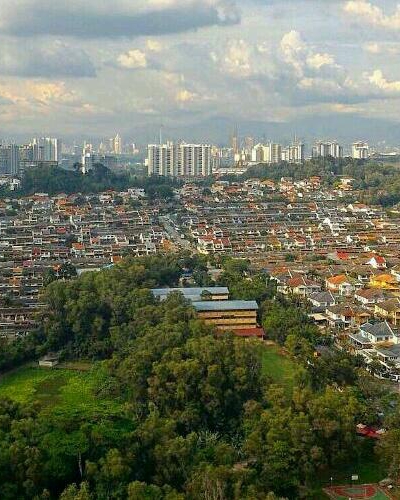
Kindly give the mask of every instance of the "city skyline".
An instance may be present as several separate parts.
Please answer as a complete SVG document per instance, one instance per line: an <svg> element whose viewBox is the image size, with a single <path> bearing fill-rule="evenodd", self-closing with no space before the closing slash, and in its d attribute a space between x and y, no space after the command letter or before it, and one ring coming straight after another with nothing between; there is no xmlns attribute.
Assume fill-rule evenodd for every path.
<svg viewBox="0 0 400 500"><path fill-rule="evenodd" d="M133 135L142 143L153 143L161 125L173 136L189 140L212 142L225 142L227 130L237 122L245 135L265 134L281 141L301 130L306 141L312 136L335 137L341 141L349 135L349 143L365 136L370 141L386 140L393 145L400 142L396 109L400 99L400 73L395 62L400 50L400 18L395 1L339 0L320 3L314 0L291 0L263 2L259 0L208 0L204 2L189 0L115 1L111 9L103 2L77 0L63 5L45 0L4 0L0 6L0 136L22 137L51 134L68 138L78 135L97 137L107 136L110 130L119 130L123 136Z"/></svg>

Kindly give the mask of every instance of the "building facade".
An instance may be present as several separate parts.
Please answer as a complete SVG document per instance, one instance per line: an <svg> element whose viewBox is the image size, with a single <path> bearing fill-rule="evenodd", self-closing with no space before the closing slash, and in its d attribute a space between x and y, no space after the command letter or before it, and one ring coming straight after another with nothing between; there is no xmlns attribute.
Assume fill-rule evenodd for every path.
<svg viewBox="0 0 400 500"><path fill-rule="evenodd" d="M205 177L212 174L212 149L210 145L200 144L174 144L173 142L164 144L154 144L148 145L148 154L147 158L148 170L149 175L156 175L178 177Z"/></svg>
<svg viewBox="0 0 400 500"><path fill-rule="evenodd" d="M312 156L315 158L321 158L332 157L336 159L343 157L343 147L335 141L329 142L318 141L313 147Z"/></svg>
<svg viewBox="0 0 400 500"><path fill-rule="evenodd" d="M357 142L352 144L352 158L357 159L367 159L369 156L369 147L367 143L363 142Z"/></svg>

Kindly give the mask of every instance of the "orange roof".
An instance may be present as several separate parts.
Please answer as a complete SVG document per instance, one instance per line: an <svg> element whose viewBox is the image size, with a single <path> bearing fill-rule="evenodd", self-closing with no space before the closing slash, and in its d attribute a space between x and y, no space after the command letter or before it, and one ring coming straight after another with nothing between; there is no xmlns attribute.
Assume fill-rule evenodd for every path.
<svg viewBox="0 0 400 500"><path fill-rule="evenodd" d="M84 245L81 243L72 243L72 247L76 250L82 250L84 249Z"/></svg>
<svg viewBox="0 0 400 500"><path fill-rule="evenodd" d="M327 281L331 284L340 284L345 282L349 280L348 279L346 275L336 275L338 276L333 276L329 278L327 278Z"/></svg>

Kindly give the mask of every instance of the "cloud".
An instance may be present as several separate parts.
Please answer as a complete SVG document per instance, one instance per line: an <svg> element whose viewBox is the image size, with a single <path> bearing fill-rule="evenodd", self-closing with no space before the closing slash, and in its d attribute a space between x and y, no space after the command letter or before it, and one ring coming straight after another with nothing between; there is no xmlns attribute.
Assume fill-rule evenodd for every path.
<svg viewBox="0 0 400 500"><path fill-rule="evenodd" d="M54 42L23 44L10 43L8 40L2 40L0 44L0 75L15 76L25 78L41 77L48 78L73 77L73 78L90 77L96 76L96 70L88 54L83 49L71 47L64 43L58 41Z"/></svg>
<svg viewBox="0 0 400 500"><path fill-rule="evenodd" d="M329 54L325 53L314 53L316 54L311 54L308 56L306 61L309 67L315 69L319 70L320 69L324 66L331 66L335 65L335 60L333 56Z"/></svg>
<svg viewBox="0 0 400 500"><path fill-rule="evenodd" d="M366 75L370 83L385 93L394 94L400 94L400 81L390 81L385 78L381 69L376 69L371 75Z"/></svg>
<svg viewBox="0 0 400 500"><path fill-rule="evenodd" d="M178 91L176 95L176 98L177 102L182 103L186 103L195 101L198 96L197 94L186 89L181 89L183 90Z"/></svg>
<svg viewBox="0 0 400 500"><path fill-rule="evenodd" d="M88 38L110 38L148 36L161 35L184 32L204 27L217 25L221 26L235 24L240 21L239 12L233 0L152 0L138 0L134 1L122 0L115 0L111 3L92 0L73 0L66 2L51 0L2 0L0 7L0 33L21 37L40 35L46 35Z"/></svg>
<svg viewBox="0 0 400 500"><path fill-rule="evenodd" d="M293 30L283 35L280 45L283 60L295 70L296 75L300 78L307 75L310 71L316 73L320 73L322 69L327 73L335 73L341 71L341 67L337 64L333 55L332 54L316 52L310 45L306 43L299 32Z"/></svg>
<svg viewBox="0 0 400 500"><path fill-rule="evenodd" d="M343 7L345 12L353 16L354 20L362 21L372 25L389 29L394 30L400 29L400 5L397 6L395 12L391 15L386 15L383 9L365 0L348 0Z"/></svg>
<svg viewBox="0 0 400 500"><path fill-rule="evenodd" d="M400 52L400 45L396 43L385 43L375 42L371 42L363 45L363 50L370 54L378 55L383 54L394 55L398 55Z"/></svg>
<svg viewBox="0 0 400 500"><path fill-rule="evenodd" d="M117 63L121 68L128 69L142 69L147 67L147 58L145 53L139 49L132 49L125 53L120 54L117 58Z"/></svg>
<svg viewBox="0 0 400 500"><path fill-rule="evenodd" d="M242 39L237 40L231 40L228 44L226 48L226 54L223 61L224 66L227 72L241 76L245 76L249 75L252 69L251 62L252 51L253 51L252 47Z"/></svg>
<svg viewBox="0 0 400 500"><path fill-rule="evenodd" d="M163 48L162 44L158 41L153 39L148 39L146 42L146 48L151 52L161 52Z"/></svg>

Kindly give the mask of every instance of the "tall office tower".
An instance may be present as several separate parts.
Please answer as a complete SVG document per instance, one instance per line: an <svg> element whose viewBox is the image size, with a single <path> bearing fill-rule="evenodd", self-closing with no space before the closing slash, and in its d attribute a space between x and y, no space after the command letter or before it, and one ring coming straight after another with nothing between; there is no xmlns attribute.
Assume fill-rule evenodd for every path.
<svg viewBox="0 0 400 500"><path fill-rule="evenodd" d="M343 148L339 145L337 141L328 142L318 141L314 146L312 152L312 156L315 158L321 158L332 157L336 159L343 157Z"/></svg>
<svg viewBox="0 0 400 500"><path fill-rule="evenodd" d="M113 142L113 151L112 151L114 154L121 155L123 147L121 135L117 134L114 139Z"/></svg>
<svg viewBox="0 0 400 500"><path fill-rule="evenodd" d="M157 175L179 177L198 177L211 175L212 171L212 163L211 146L207 145L181 144L179 145L171 143L157 145L153 144L148 146L148 153L147 162L149 175Z"/></svg>
<svg viewBox="0 0 400 500"><path fill-rule="evenodd" d="M98 150L99 154L105 154L107 151L107 149L104 143L102 141L99 145L99 146Z"/></svg>
<svg viewBox="0 0 400 500"><path fill-rule="evenodd" d="M359 141L352 144L352 158L357 159L367 159L369 156L369 147L367 143Z"/></svg>
<svg viewBox="0 0 400 500"><path fill-rule="evenodd" d="M232 141L231 145L233 150L234 155L238 154L240 149L240 142L238 134L238 129L236 125L232 136Z"/></svg>
<svg viewBox="0 0 400 500"><path fill-rule="evenodd" d="M255 142L253 137L247 136L249 137L245 137L244 144L244 148L245 146L246 153L250 154L253 148L254 148Z"/></svg>

